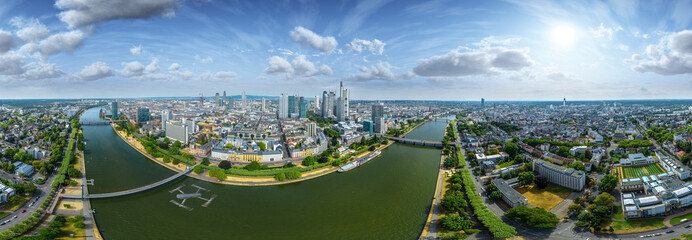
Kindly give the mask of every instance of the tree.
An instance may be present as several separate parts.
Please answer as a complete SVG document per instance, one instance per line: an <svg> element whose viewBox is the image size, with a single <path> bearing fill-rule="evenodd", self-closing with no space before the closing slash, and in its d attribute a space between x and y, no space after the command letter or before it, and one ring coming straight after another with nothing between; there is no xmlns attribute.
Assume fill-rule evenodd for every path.
<svg viewBox="0 0 692 240"><path fill-rule="evenodd" d="M318 163L317 162L312 156L311 156L306 157L302 162L302 165L305 166L310 166Z"/></svg>
<svg viewBox="0 0 692 240"><path fill-rule="evenodd" d="M502 195L500 191L493 191L490 195L491 198L495 200L498 200L502 198Z"/></svg>
<svg viewBox="0 0 692 240"><path fill-rule="evenodd" d="M169 156L167 155L166 154L163 158L163 162L166 163L170 163L171 161Z"/></svg>
<svg viewBox="0 0 692 240"><path fill-rule="evenodd" d="M518 147L515 143L511 142L509 142L504 146L503 151L510 155L510 158L515 158L517 155L519 151Z"/></svg>
<svg viewBox="0 0 692 240"><path fill-rule="evenodd" d="M529 185L534 182L535 177L534 176L533 172L521 172L523 173L519 173L518 178L519 182L523 185Z"/></svg>
<svg viewBox="0 0 692 240"><path fill-rule="evenodd" d="M507 216L520 222L524 224L532 227L544 229L555 228L559 222L559 218L553 213L549 212L542 208L529 208L526 206L519 206L509 210L506 215Z"/></svg>
<svg viewBox="0 0 692 240"><path fill-rule="evenodd" d="M201 164L202 165L206 165L207 167L210 163L209 159L206 157L202 159Z"/></svg>
<svg viewBox="0 0 692 240"><path fill-rule="evenodd" d="M586 149L585 154L584 152L585 159L590 160L592 157L593 156L592 153L589 149Z"/></svg>
<svg viewBox="0 0 692 240"><path fill-rule="evenodd" d="M520 155L516 155L514 158L514 162L515 164L524 163L526 161L524 156Z"/></svg>
<svg viewBox="0 0 692 240"><path fill-rule="evenodd" d="M574 205L572 205L568 207L568 209L569 213L573 213L574 214L579 213L584 210L583 206L576 204Z"/></svg>
<svg viewBox="0 0 692 240"><path fill-rule="evenodd" d="M614 203L615 202L615 198L610 194L606 192L604 192L600 194L594 199L594 204L601 206L611 207Z"/></svg>
<svg viewBox="0 0 692 240"><path fill-rule="evenodd" d="M69 168L67 171L67 175L73 178L77 178L82 177L82 175L81 171L74 168Z"/></svg>
<svg viewBox="0 0 692 240"><path fill-rule="evenodd" d="M173 158L172 163L174 165L178 165L180 162L181 161L177 158Z"/></svg>
<svg viewBox="0 0 692 240"><path fill-rule="evenodd" d="M231 168L231 164L230 161L226 160L224 160L222 161L218 164L219 169L220 168L226 170Z"/></svg>
<svg viewBox="0 0 692 240"><path fill-rule="evenodd" d="M252 161L252 162L244 167L246 169L250 171L255 171L260 169L261 167L261 165L256 161Z"/></svg>
<svg viewBox="0 0 692 240"><path fill-rule="evenodd" d="M266 144L263 142L258 142L257 145L260 149L260 151L265 151L266 149Z"/></svg>
<svg viewBox="0 0 692 240"><path fill-rule="evenodd" d="M280 173L275 175L275 180L280 181L284 181L286 178L285 173Z"/></svg>
<svg viewBox="0 0 692 240"><path fill-rule="evenodd" d="M594 215L590 212L586 211L588 212L583 212L578 215L578 219L579 221L590 222L594 217Z"/></svg>
<svg viewBox="0 0 692 240"><path fill-rule="evenodd" d="M470 217L464 212L463 212L459 214L450 214L446 215L440 219L440 220L442 227L443 227L452 231L458 231L468 229L472 227L473 225L473 221L471 221Z"/></svg>
<svg viewBox="0 0 692 240"><path fill-rule="evenodd" d="M598 185L598 187L599 191L604 192L608 192L608 193L613 191L617 185L618 181L617 177L613 175L605 175L601 180Z"/></svg>
<svg viewBox="0 0 692 240"><path fill-rule="evenodd" d="M499 154L499 150L496 148L495 148L491 150L491 154L495 155L493 154Z"/></svg>
<svg viewBox="0 0 692 240"><path fill-rule="evenodd" d="M460 192L455 193L457 194L445 194L445 195L441 200L440 205L443 211L448 213L457 212L463 212L464 210L467 206L468 205L462 193Z"/></svg>
<svg viewBox="0 0 692 240"><path fill-rule="evenodd" d="M202 165L198 165L194 167L193 170L194 173L199 174L203 171L203 169Z"/></svg>
<svg viewBox="0 0 692 240"><path fill-rule="evenodd" d="M537 187L542 189L546 187L547 187L548 183L549 183L546 176L542 175L537 175L539 176L536 176L534 181L535 181Z"/></svg>
<svg viewBox="0 0 692 240"><path fill-rule="evenodd" d="M486 191L489 192L493 192L497 190L497 188L495 184L488 184L490 185L486 186Z"/></svg>

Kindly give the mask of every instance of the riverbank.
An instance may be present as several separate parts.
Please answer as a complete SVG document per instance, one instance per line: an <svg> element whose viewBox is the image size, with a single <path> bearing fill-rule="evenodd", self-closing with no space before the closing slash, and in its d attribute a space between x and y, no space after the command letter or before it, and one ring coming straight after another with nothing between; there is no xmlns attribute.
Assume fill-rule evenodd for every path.
<svg viewBox="0 0 692 240"><path fill-rule="evenodd" d="M428 236L431 232L436 233L437 229L430 230L432 224L433 216L436 211L436 205L438 205L440 200L442 186L443 182L444 172L444 163L445 155L441 153L440 160L440 164L437 179L436 186L433 198L428 216L422 232L419 239L422 239L432 237L434 238L436 236Z"/></svg>
<svg viewBox="0 0 692 240"><path fill-rule="evenodd" d="M281 181L275 180L273 176L260 176L262 177L246 176L230 175L224 180L220 180L207 176L206 171L199 174L190 173L185 176L204 181L229 185L240 186L266 186L279 185L299 182L312 179L336 172L340 167L329 166L305 172L302 173L302 177L296 179ZM124 141L138 152L154 162L171 170L177 173L178 172L185 170L185 164L174 165L171 163L167 163L163 162L163 158L156 158L147 153L143 145L135 137L129 137L122 131L118 131L115 126L115 124L111 124L113 131ZM379 147L375 150L382 150L394 143L391 140L388 144Z"/></svg>

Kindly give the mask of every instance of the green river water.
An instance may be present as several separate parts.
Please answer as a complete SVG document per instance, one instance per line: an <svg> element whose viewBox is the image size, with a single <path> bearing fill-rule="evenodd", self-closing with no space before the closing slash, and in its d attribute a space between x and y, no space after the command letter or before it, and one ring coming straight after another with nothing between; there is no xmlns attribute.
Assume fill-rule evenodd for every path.
<svg viewBox="0 0 692 240"><path fill-rule="evenodd" d="M248 187L221 185L185 177L161 187L146 192L118 198L92 200L97 225L105 239L416 239L419 235L427 217L434 190L440 157L440 149L410 146L396 143L383 151L379 157L361 167L346 173L335 173L302 182L276 186ZM90 193L112 192L142 186L173 175L173 172L147 159L120 139L109 125L83 126L87 144L85 152L87 178L95 179L95 185L89 188ZM184 204L194 209L189 211L168 202L175 199L176 192L168 192L184 184L183 191L194 192L193 184L210 190L202 193L205 198L216 195L215 199L206 207L201 206L205 201L198 199L190 199ZM409 136L429 140L441 140L446 121L432 121L413 131ZM82 120L97 120L99 108L93 108L83 113Z"/></svg>

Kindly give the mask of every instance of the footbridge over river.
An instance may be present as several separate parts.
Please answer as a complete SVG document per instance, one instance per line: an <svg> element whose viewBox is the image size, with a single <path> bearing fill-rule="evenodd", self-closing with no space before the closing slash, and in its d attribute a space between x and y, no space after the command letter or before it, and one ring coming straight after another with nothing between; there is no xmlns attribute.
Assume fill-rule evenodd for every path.
<svg viewBox="0 0 692 240"><path fill-rule="evenodd" d="M201 163L200 162L174 175L162 180L153 183L148 185L132 189L117 192L107 193L91 194L87 194L83 196L82 195L70 194L62 195L62 198L71 199L90 199L107 198L118 197L137 193L149 190L160 186L173 181L180 177L189 173L193 168Z"/></svg>
<svg viewBox="0 0 692 240"><path fill-rule="evenodd" d="M442 148L443 146L441 141L432 141L422 140L403 138L387 136L383 136L386 138L393 141L406 144L420 146L434 147L438 148ZM448 144L452 145L456 145L459 143L457 142L451 142Z"/></svg>
<svg viewBox="0 0 692 240"><path fill-rule="evenodd" d="M112 123L123 122L128 121L126 120L94 120L92 121L80 121L79 123L83 125L108 125Z"/></svg>

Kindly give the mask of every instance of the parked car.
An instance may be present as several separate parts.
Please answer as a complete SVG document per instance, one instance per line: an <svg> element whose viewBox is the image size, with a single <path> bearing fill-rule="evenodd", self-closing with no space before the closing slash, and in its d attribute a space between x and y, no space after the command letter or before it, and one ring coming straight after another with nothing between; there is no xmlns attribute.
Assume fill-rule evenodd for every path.
<svg viewBox="0 0 692 240"><path fill-rule="evenodd" d="M22 210L21 213L25 213L26 211L27 210ZM15 217L16 217L16 216L15 215Z"/></svg>

